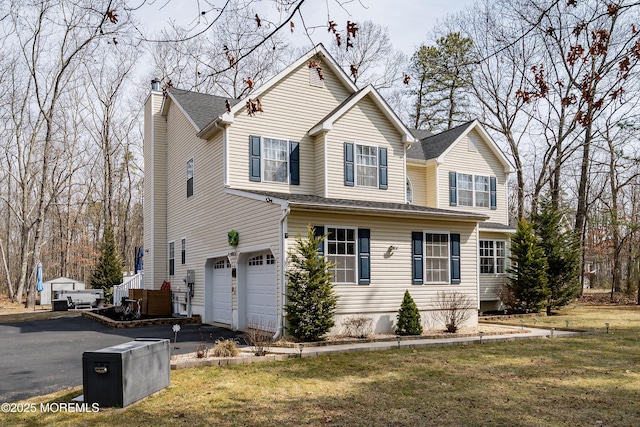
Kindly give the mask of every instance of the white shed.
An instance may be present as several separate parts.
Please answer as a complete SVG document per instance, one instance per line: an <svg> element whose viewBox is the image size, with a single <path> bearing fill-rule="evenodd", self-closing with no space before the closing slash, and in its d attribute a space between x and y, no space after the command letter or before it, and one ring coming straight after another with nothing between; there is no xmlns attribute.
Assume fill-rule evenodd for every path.
<svg viewBox="0 0 640 427"><path fill-rule="evenodd" d="M61 277L56 279L44 282L44 289L40 295L40 304L43 305L53 303L51 302L53 291L68 290L84 290L86 285L82 282L78 281L65 277Z"/></svg>

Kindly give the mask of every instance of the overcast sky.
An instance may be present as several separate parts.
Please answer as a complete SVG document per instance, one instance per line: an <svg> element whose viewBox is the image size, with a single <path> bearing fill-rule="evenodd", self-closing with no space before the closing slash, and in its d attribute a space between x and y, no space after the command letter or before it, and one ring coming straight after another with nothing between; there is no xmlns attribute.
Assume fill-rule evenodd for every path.
<svg viewBox="0 0 640 427"><path fill-rule="evenodd" d="M356 0L349 2L340 0L344 4L342 8L336 0L308 0L301 8L307 28L319 27L310 33L314 43L327 42L326 22L329 15L342 28L348 19L358 22L369 20L389 28L392 44L410 56L421 43L430 42L428 35L438 20L443 18L448 14L462 10L466 6L472 4L474 0ZM196 0L172 0L167 2L163 1L150 1L141 8L138 14L147 30L158 30L171 19L182 25L190 25L199 14ZM264 0L252 4L263 19L278 20L278 13L272 1ZM289 31L283 32L289 35L291 44L304 45L310 43L300 30L291 35ZM300 19L297 15L294 20L297 29L302 29ZM209 0L211 4L221 5L225 2Z"/></svg>

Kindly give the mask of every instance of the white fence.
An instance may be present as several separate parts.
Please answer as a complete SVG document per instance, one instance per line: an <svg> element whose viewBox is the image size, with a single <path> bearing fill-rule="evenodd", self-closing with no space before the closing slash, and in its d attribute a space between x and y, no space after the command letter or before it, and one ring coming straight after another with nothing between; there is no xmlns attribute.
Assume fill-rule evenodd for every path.
<svg viewBox="0 0 640 427"><path fill-rule="evenodd" d="M129 293L129 289L142 289L144 285L144 274L145 273L141 272L132 276L124 278L122 284L114 286L113 299L113 305L121 305L122 299L123 297L128 298Z"/></svg>

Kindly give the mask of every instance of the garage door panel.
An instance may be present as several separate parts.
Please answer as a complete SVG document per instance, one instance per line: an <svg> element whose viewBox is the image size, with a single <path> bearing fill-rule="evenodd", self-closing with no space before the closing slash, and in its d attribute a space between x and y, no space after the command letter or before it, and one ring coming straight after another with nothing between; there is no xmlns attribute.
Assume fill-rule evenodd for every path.
<svg viewBox="0 0 640 427"><path fill-rule="evenodd" d="M276 272L275 259L271 253L257 255L250 258L247 263L247 318L248 326L258 326L262 329L275 330L277 324L276 319L276 305L277 301L276 288Z"/></svg>
<svg viewBox="0 0 640 427"><path fill-rule="evenodd" d="M232 285L231 276L231 270L229 262L225 258L214 262L213 273L213 283L212 290L213 294L212 311L212 321L227 324L231 324L232 318L232 294L231 289Z"/></svg>

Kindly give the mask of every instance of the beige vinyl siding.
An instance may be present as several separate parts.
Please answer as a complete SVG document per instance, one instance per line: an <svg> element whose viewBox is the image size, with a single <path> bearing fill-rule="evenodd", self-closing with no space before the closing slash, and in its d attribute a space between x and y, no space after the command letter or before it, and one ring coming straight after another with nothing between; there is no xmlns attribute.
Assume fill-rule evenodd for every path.
<svg viewBox="0 0 640 427"><path fill-rule="evenodd" d="M144 108L145 122L143 150L145 159L145 197L143 210L144 218L144 246L147 251L144 262L145 272L145 287L149 289L160 288L162 281L166 276L168 267L167 260L166 219L166 130L166 122L160 111L162 103L162 95L158 93L150 93Z"/></svg>
<svg viewBox="0 0 640 427"><path fill-rule="evenodd" d="M173 111L168 134L168 174L169 196L167 200L167 239L176 241L176 261L175 275L172 279L172 285L182 285L188 268L196 271L193 303L195 312L202 312L204 308L204 281L205 263L207 258L226 255L235 250L227 244L227 234L232 228L239 232L239 246L235 249L238 253L255 249L272 249L275 256L279 258L278 243L278 235L280 212L279 206L224 193L223 176L223 133L219 132L208 142L196 137L194 128L180 110L172 106ZM186 198L186 161L194 157L194 195ZM179 246L180 238L186 238L186 265L180 265ZM233 298L234 307L237 303L234 293Z"/></svg>
<svg viewBox="0 0 640 427"><path fill-rule="evenodd" d="M494 301L499 299L498 294L499 289L507 279L507 274L479 274L480 292L480 301ZM479 240L501 240L506 242L506 248L507 254L506 267L509 267L510 243L510 238L508 234L494 232L480 231L479 236Z"/></svg>
<svg viewBox="0 0 640 427"><path fill-rule="evenodd" d="M316 181L324 178L316 176L316 145L323 140L307 136L307 132L344 100L351 93L328 68L324 72L324 87L310 86L309 81L309 69L306 62L290 74L267 91L260 97L264 112L258 113L253 117L248 116L244 109L237 113L230 128L229 139L229 183L231 187L301 194L316 194L319 185ZM249 135L291 140L300 142L300 185L262 182L253 182L249 180Z"/></svg>
<svg viewBox="0 0 640 427"><path fill-rule="evenodd" d="M407 163L407 175L411 182L413 190L413 204L423 206L427 206L427 190L426 169L424 165L416 165Z"/></svg>
<svg viewBox="0 0 640 427"><path fill-rule="evenodd" d="M360 101L334 123L333 129L327 133L327 155L328 197L335 198L344 198L360 200L379 200L383 199L388 202L405 203L404 147L401 141L401 135L368 96ZM356 185L352 187L344 186L344 142L346 142L388 149L388 189L384 190ZM354 159L356 155L354 146Z"/></svg>
<svg viewBox="0 0 640 427"><path fill-rule="evenodd" d="M334 289L339 297L337 315L395 312L399 309L404 293L407 288L421 311L433 309L434 299L439 291L456 291L465 293L477 305L477 229L474 223L469 223L355 215L335 213L317 213L292 211L288 219L289 247L293 246L296 233L306 233L307 224L313 225L370 228L371 246L371 285L336 285ZM461 234L461 283L456 285L412 285L412 269L411 235L412 231L428 231L457 233ZM389 246L398 246L392 255L386 254Z"/></svg>
<svg viewBox="0 0 640 427"><path fill-rule="evenodd" d="M490 216L489 222L507 223L507 216L506 183L508 175L505 173L503 165L476 130L472 130L469 134L460 140L446 156L443 163L438 167L439 181L439 207L449 209L482 213ZM464 206L450 207L449 202L449 171L461 173L496 177L497 210L492 210L488 208ZM474 152L469 150L469 139L473 140L478 149Z"/></svg>
<svg viewBox="0 0 640 427"><path fill-rule="evenodd" d="M438 168L434 161L433 163L429 163L425 166L426 184L426 206L437 208L448 208L448 201L446 206L438 206L438 178L437 174L438 172Z"/></svg>
<svg viewBox="0 0 640 427"><path fill-rule="evenodd" d="M315 173L315 195L323 197L325 194L325 183L326 179L325 168L325 143L326 133L322 133L315 136L314 139Z"/></svg>

